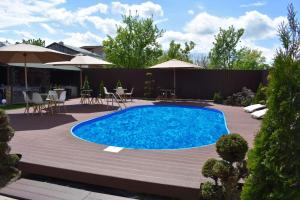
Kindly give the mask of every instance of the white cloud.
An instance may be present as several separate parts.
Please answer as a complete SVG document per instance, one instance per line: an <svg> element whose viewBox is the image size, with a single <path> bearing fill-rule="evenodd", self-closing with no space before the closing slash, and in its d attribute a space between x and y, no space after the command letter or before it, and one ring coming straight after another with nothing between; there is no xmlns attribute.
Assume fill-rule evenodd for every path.
<svg viewBox="0 0 300 200"><path fill-rule="evenodd" d="M162 18L164 19L159 19L154 21L154 24L158 24L166 22L170 19L167 18Z"/></svg>
<svg viewBox="0 0 300 200"><path fill-rule="evenodd" d="M188 10L188 14L190 15L194 15L194 11L192 10Z"/></svg>
<svg viewBox="0 0 300 200"><path fill-rule="evenodd" d="M243 4L239 6L242 7L246 7L244 8L251 7L258 7L266 5L267 3L263 1L259 1L257 2L256 2L248 4Z"/></svg>
<svg viewBox="0 0 300 200"><path fill-rule="evenodd" d="M167 31L164 35L160 40L162 43L164 49L167 49L170 41L173 40L182 43L190 41L194 41L196 44L194 52L201 53L208 53L213 46L214 39L214 35L218 33L220 27L227 29L231 24L236 28L244 28L245 32L241 40L240 47L245 46L256 49L261 50L269 63L271 62L275 52L275 50L279 45L275 45L271 48L267 48L256 44L259 40L273 39L277 37L277 32L278 26L282 21L286 21L286 17L280 17L272 18L257 11L250 11L241 16L237 17L221 17L208 14L210 13L204 12L200 13L197 15L189 22L185 25L182 31Z"/></svg>
<svg viewBox="0 0 300 200"><path fill-rule="evenodd" d="M105 34L109 34L110 35L115 33L117 28L117 25L121 25L122 24L118 21L113 19L108 18L102 19L104 18L93 16L89 16L91 17L87 17L86 20L93 24L95 27L97 29L101 31Z"/></svg>
<svg viewBox="0 0 300 200"><path fill-rule="evenodd" d="M74 46L78 46L78 47L86 45L100 45L102 42L103 38L95 34L88 31L89 32L81 33L77 33L79 32L73 33L66 33L67 36L69 36L65 39L63 39L63 42L70 45Z"/></svg>
<svg viewBox="0 0 300 200"><path fill-rule="evenodd" d="M236 28L244 28L245 30L244 38L261 39L271 38L276 36L278 25L282 21L286 19L283 17L277 17L273 19L268 16L257 11L250 11L239 17L220 17L211 15L206 12L203 12L194 17L184 28L184 32L189 32L196 33L201 35L212 34L216 34L220 28L227 28L232 25Z"/></svg>
<svg viewBox="0 0 300 200"><path fill-rule="evenodd" d="M36 37L30 32L25 31L15 30L14 33L18 35L23 39L32 39Z"/></svg>
<svg viewBox="0 0 300 200"><path fill-rule="evenodd" d="M56 30L49 25L45 23L41 23L40 26L47 30L47 32L51 34L55 34L56 32Z"/></svg>
<svg viewBox="0 0 300 200"><path fill-rule="evenodd" d="M138 4L134 4L130 5L128 4L124 4L120 2L112 2L112 13L117 14L130 14L130 13L134 15L136 13L142 17L151 17L152 15L155 16L163 16L164 14L162 7L158 4L156 4L150 1L149 1Z"/></svg>

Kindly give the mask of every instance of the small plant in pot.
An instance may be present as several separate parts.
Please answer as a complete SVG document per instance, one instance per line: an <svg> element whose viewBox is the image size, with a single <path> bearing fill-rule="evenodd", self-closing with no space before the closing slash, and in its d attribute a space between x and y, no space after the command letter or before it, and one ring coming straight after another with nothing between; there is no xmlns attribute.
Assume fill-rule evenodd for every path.
<svg viewBox="0 0 300 200"><path fill-rule="evenodd" d="M246 141L238 134L229 134L221 137L216 144L216 151L223 160L211 159L207 160L203 166L202 171L203 176L207 177L212 179L214 181L208 181L201 184L200 188L199 199L202 200L239 200L242 187L240 180L245 178L247 176L247 172L245 156L248 150L248 145Z"/></svg>
<svg viewBox="0 0 300 200"><path fill-rule="evenodd" d="M221 104L223 103L223 98L220 92L215 92L217 93L214 93L213 99L214 103Z"/></svg>
<svg viewBox="0 0 300 200"><path fill-rule="evenodd" d="M89 90L90 88L90 86L87 76L85 76L85 80L82 88L84 90Z"/></svg>

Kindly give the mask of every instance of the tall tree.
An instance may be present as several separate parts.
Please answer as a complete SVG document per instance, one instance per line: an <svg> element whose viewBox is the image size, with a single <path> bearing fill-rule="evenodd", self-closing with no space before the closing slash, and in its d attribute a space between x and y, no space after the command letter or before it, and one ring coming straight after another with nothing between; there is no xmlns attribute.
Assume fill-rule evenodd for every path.
<svg viewBox="0 0 300 200"><path fill-rule="evenodd" d="M162 62L167 61L172 59L176 59L188 62L192 62L192 60L190 58L190 54L191 50L193 50L195 46L195 44L193 41L187 42L184 43L184 47L181 46L181 44L177 43L176 44L174 40L172 40L169 45L169 48L167 52L166 52L160 57L158 62Z"/></svg>
<svg viewBox="0 0 300 200"><path fill-rule="evenodd" d="M247 70L260 69L265 69L270 67L266 64L265 63L266 60L264 56L262 56L262 52L260 51L251 49L247 47L244 47L242 48L236 52L235 59L233 63L233 69L243 69Z"/></svg>
<svg viewBox="0 0 300 200"><path fill-rule="evenodd" d="M240 29L236 30L233 26L230 26L227 30L225 29L220 28L220 29L219 33L215 36L215 42L212 44L214 45L209 54L210 63L209 67L212 68L232 69L234 61L235 60L236 50L237 45L240 40L240 39L244 32L244 29Z"/></svg>
<svg viewBox="0 0 300 200"><path fill-rule="evenodd" d="M283 200L281 199L293 200L300 199L300 62L299 58L300 36L300 24L296 17L296 12L292 4L288 8L288 24L282 24L279 29L279 35L282 42L283 48L278 50L274 61L274 68L271 72L270 77L270 82L268 88L268 101L267 105L269 109L263 121L261 129L255 138L254 147L248 154L248 166L250 174L244 185L242 195L242 200L250 200L254 199L269 200Z"/></svg>
<svg viewBox="0 0 300 200"><path fill-rule="evenodd" d="M103 45L105 54L107 60L121 67L130 68L143 68L157 62L158 57L162 56L162 51L161 46L156 40L161 37L163 33L163 30L160 30L154 23L152 18L143 19L136 16L123 16L123 20L124 26L118 26L117 30L117 34L114 38L108 35L108 39L103 41Z"/></svg>
<svg viewBox="0 0 300 200"><path fill-rule="evenodd" d="M43 40L40 38L36 39L29 39L27 40L23 39L22 42L17 42L16 44L22 43L25 44L29 44L38 46L45 47L45 40Z"/></svg>

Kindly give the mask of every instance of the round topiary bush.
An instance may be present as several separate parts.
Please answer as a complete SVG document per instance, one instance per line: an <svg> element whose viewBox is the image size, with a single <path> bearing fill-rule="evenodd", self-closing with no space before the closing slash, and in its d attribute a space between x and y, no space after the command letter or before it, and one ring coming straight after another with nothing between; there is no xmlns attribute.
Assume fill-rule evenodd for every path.
<svg viewBox="0 0 300 200"><path fill-rule="evenodd" d="M232 163L233 162L238 162L243 160L248 150L248 145L247 143L240 135L236 134L231 134L227 135L224 135L217 141L216 146L216 150L219 155L225 160Z"/></svg>
<svg viewBox="0 0 300 200"><path fill-rule="evenodd" d="M218 160L220 161L217 161L214 165L212 169L214 176L215 176L219 178L223 181L228 179L232 174L232 169L233 171L232 165L227 162L223 160Z"/></svg>
<svg viewBox="0 0 300 200"><path fill-rule="evenodd" d="M212 158L210 159L208 159L204 164L202 168L202 173L204 177L215 179L216 177L214 175L213 171L213 167L217 161L216 159Z"/></svg>
<svg viewBox="0 0 300 200"><path fill-rule="evenodd" d="M202 184L201 184L200 188L200 193L199 195L201 200L221 200L222 198L221 191L220 193L221 188L220 187L215 185L211 182L210 183L209 181Z"/></svg>

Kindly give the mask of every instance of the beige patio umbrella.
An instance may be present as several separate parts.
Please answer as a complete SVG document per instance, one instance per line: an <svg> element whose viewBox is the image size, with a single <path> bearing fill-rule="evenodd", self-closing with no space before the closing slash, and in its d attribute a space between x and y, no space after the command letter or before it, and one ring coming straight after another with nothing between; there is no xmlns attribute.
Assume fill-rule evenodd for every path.
<svg viewBox="0 0 300 200"><path fill-rule="evenodd" d="M197 65L190 63L182 61L175 59L173 59L150 67L152 69L173 69L173 78L174 94L176 97L176 69L185 69L198 68L200 69L201 67Z"/></svg>
<svg viewBox="0 0 300 200"><path fill-rule="evenodd" d="M102 67L105 65L113 65L112 63L102 60L102 59L89 56L80 54L77 55L69 61L60 62L56 62L46 63L47 65L62 66L75 66L79 68L80 70L80 88L82 88L83 79L82 78L82 68L86 68L90 66L98 67Z"/></svg>
<svg viewBox="0 0 300 200"><path fill-rule="evenodd" d="M27 69L27 63L44 63L52 61L57 61L70 60L73 56L46 48L38 46L27 44L16 44L14 45L10 45L2 47L0 47L0 62L5 63L24 63L25 73L25 86L26 90L28 90Z"/></svg>

